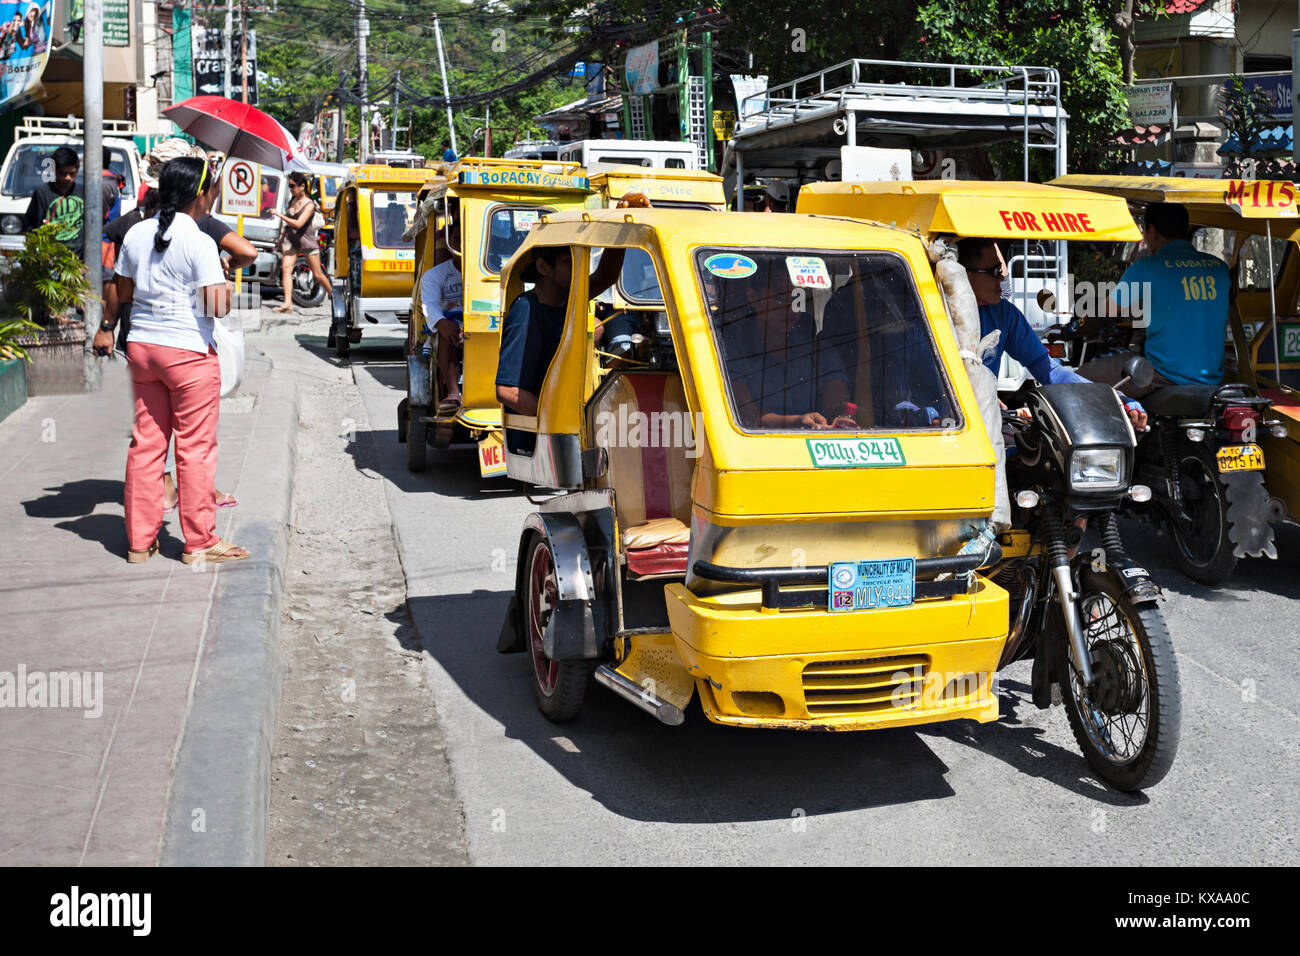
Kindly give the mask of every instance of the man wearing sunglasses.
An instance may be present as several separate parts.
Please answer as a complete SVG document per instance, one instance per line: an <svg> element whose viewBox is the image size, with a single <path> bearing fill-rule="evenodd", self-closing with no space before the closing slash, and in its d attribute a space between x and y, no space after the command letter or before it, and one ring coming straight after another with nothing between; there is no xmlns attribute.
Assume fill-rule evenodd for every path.
<svg viewBox="0 0 1300 956"><path fill-rule="evenodd" d="M1004 352L1023 365L1038 382L1045 384L1057 384L1089 381L1053 359L1035 333L1022 312L1011 302L1002 298L1001 285L1004 269L995 240L981 237L961 239L958 243L958 261L965 269L978 304L982 338L996 329L1002 331L996 348L982 361L997 376ZM1125 398L1124 402L1136 431L1146 430L1147 414L1137 401Z"/></svg>

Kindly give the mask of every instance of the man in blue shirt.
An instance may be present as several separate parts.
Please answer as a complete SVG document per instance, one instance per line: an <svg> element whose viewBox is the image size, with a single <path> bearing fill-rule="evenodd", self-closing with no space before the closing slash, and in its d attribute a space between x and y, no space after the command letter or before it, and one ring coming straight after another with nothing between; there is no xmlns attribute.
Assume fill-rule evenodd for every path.
<svg viewBox="0 0 1300 956"><path fill-rule="evenodd" d="M1053 359L1017 307L1001 297L1002 266L995 242L992 238L969 238L958 241L958 262L966 268L971 287L978 302L982 337L997 329L1001 332L996 348L983 361L996 377L1004 352L1023 365L1038 382L1045 384L1057 384L1098 380L1077 374ZM1136 430L1145 430L1147 415L1139 403L1130 399L1124 402Z"/></svg>
<svg viewBox="0 0 1300 956"><path fill-rule="evenodd" d="M1115 295L1115 306L1121 309L1134 305L1134 315L1147 321L1144 351L1157 372L1148 390L1170 385L1218 385L1224 378L1224 356L1232 275L1226 263L1214 255L1197 250L1189 240L1189 218L1185 207L1177 203L1148 203L1144 216L1143 236L1150 255L1133 263L1123 274ZM1098 381L1118 381L1123 375L1122 366L1132 355L1124 353L1087 362L1080 371Z"/></svg>

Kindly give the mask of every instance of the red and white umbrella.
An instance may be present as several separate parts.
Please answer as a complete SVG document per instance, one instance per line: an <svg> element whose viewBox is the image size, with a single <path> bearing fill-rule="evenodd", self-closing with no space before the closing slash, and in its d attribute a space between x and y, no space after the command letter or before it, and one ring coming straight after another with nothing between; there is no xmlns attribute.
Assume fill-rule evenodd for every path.
<svg viewBox="0 0 1300 956"><path fill-rule="evenodd" d="M185 132L212 149L223 152L229 157L246 159L276 169L312 172L309 160L298 141L274 118L253 106L224 97L204 95L189 98L163 111L167 117Z"/></svg>

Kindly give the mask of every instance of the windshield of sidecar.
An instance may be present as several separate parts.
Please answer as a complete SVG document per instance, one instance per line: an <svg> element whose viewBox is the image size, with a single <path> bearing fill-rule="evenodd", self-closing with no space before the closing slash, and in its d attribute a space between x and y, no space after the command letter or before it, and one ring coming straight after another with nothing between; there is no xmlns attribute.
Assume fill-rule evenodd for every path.
<svg viewBox="0 0 1300 956"><path fill-rule="evenodd" d="M703 247L695 253L696 269L734 420L744 432L845 430L940 430L960 427L962 417L907 261L895 252L804 249L741 250Z"/></svg>

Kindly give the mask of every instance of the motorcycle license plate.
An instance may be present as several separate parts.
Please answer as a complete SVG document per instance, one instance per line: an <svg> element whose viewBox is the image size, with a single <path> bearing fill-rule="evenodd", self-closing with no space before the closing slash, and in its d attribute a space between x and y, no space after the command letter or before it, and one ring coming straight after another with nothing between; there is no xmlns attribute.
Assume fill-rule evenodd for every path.
<svg viewBox="0 0 1300 956"><path fill-rule="evenodd" d="M833 563L829 569L829 589L828 602L830 611L851 611L910 606L914 601L915 581L915 558L899 558L893 559Z"/></svg>
<svg viewBox="0 0 1300 956"><path fill-rule="evenodd" d="M1259 446L1253 444L1227 446L1221 447L1217 452L1217 466L1220 473L1254 470L1263 470L1265 466L1263 453Z"/></svg>

